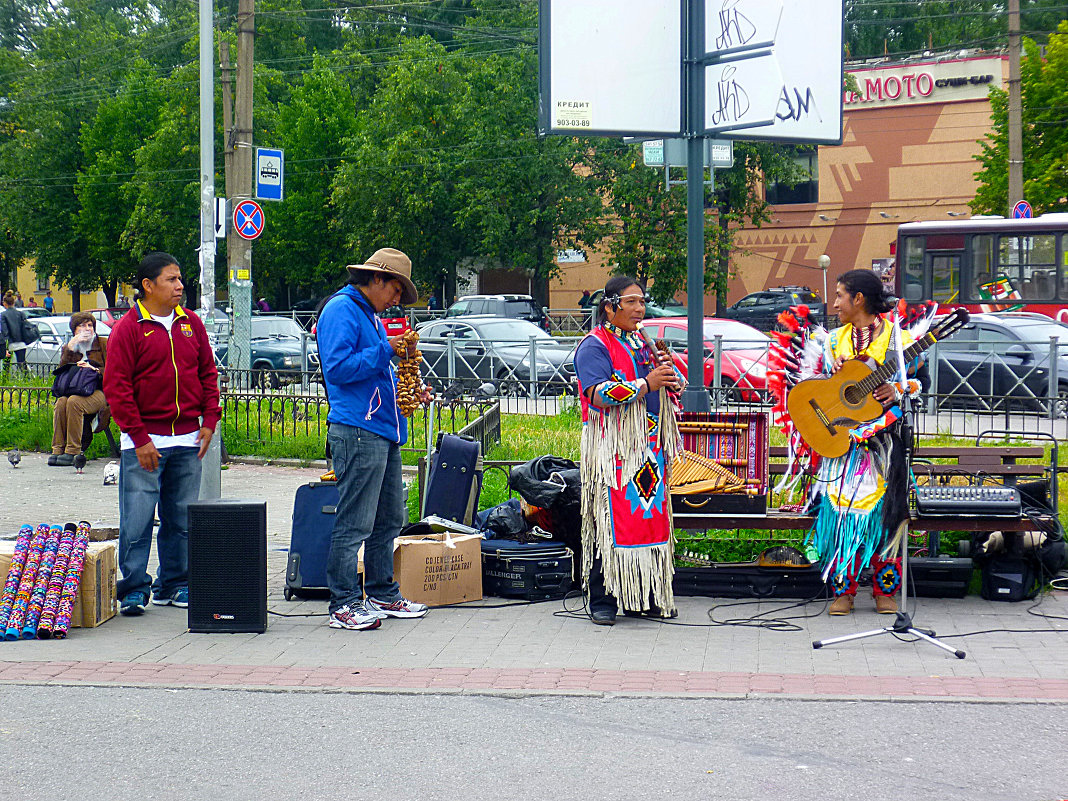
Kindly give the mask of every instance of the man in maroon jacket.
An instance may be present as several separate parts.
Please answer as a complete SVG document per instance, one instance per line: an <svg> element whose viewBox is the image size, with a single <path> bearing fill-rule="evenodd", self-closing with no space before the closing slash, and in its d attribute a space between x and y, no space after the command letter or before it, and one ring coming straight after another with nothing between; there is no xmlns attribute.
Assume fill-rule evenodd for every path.
<svg viewBox="0 0 1068 801"><path fill-rule="evenodd" d="M216 366L204 325L193 313L180 306L183 289L179 264L167 253L147 253L139 265L137 280L140 291L133 307L112 329L104 375L104 392L121 433L119 565L122 577L117 586L122 615L143 615L152 589L152 604L188 607L188 504L199 496L201 464L221 415ZM154 582L147 572L152 540L152 522L158 503L160 524L157 539L159 568Z"/></svg>

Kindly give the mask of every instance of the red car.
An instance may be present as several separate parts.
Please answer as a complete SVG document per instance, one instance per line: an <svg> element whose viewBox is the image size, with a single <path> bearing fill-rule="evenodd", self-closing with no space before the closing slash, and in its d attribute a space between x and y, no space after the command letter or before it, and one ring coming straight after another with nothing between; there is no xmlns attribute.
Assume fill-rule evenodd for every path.
<svg viewBox="0 0 1068 801"><path fill-rule="evenodd" d="M87 310L98 322L102 322L113 328L121 317L130 310L129 307L110 307L108 308L103 308Z"/></svg>
<svg viewBox="0 0 1068 801"><path fill-rule="evenodd" d="M404 334L411 330L411 325L403 307L401 306L393 306L383 311L379 315L383 322L386 330L387 336L391 337Z"/></svg>
<svg viewBox="0 0 1068 801"><path fill-rule="evenodd" d="M705 351L704 382L707 387L713 386L715 373L714 346L716 335L722 336L721 363L722 386L729 389L734 399L749 402L759 402L766 399L766 389L769 337L755 328L738 321L707 317L703 321ZM687 357L687 317L645 319L643 326L655 340L663 339L672 351L676 365L684 376L688 376Z"/></svg>

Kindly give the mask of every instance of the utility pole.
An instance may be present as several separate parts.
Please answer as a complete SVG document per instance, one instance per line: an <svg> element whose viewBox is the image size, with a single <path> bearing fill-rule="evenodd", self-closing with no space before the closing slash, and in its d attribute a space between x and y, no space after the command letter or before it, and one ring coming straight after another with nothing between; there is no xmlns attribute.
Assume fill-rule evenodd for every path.
<svg viewBox="0 0 1068 801"><path fill-rule="evenodd" d="M201 196L199 266L200 270L200 316L207 325L213 326L215 314L215 267L216 245L215 235L214 128L214 66L212 57L213 31L213 0L199 0L199 89ZM202 467L200 498L213 499L221 498L221 430L212 439Z"/></svg>
<svg viewBox="0 0 1068 801"><path fill-rule="evenodd" d="M253 55L255 19L254 0L239 0L237 18L238 46L232 154L226 177L228 196L232 206L252 196ZM232 316L232 329L228 352L228 366L233 369L250 370L250 356L252 273L252 243L236 235L229 238L227 247L230 305Z"/></svg>
<svg viewBox="0 0 1068 801"><path fill-rule="evenodd" d="M1022 115L1021 80L1020 70L1021 52L1020 29L1020 0L1008 0L1008 55L1009 63L1008 98L1008 213L1011 218L1013 208L1017 202L1024 199L1023 190Z"/></svg>
<svg viewBox="0 0 1068 801"><path fill-rule="evenodd" d="M686 72L687 204L687 256L688 352L691 356L691 367L681 400L686 412L711 412L710 396L704 384L703 356L704 350L703 320L704 316L705 216L704 200L705 102L705 64L703 58L707 49L705 34L705 0L690 0L687 9L688 34L684 49L687 55Z"/></svg>

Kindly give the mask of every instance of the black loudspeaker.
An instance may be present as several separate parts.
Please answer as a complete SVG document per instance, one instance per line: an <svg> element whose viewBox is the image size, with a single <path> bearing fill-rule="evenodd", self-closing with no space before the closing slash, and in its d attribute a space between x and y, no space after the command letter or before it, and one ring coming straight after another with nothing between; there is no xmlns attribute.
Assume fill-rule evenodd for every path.
<svg viewBox="0 0 1068 801"><path fill-rule="evenodd" d="M189 505L188 532L189 595L188 626L192 633L263 633L267 627L267 575L266 502L222 499L194 502Z"/></svg>

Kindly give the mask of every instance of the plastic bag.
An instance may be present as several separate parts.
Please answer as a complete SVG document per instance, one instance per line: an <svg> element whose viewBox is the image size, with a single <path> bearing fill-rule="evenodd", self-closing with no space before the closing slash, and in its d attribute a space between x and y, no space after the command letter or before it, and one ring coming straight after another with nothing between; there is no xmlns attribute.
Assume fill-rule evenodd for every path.
<svg viewBox="0 0 1068 801"><path fill-rule="evenodd" d="M568 459L552 455L545 455L513 468L509 477L509 486L531 505L548 509L559 503L573 504L577 505L580 501L580 472L577 464Z"/></svg>

